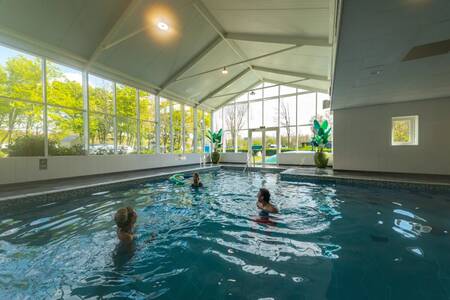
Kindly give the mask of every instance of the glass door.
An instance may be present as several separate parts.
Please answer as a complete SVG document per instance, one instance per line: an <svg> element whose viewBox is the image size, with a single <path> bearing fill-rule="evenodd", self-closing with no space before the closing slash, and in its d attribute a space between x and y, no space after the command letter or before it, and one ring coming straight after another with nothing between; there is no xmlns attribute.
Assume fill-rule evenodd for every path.
<svg viewBox="0 0 450 300"><path fill-rule="evenodd" d="M265 165L266 164L277 164L277 155L279 152L279 128L261 128L259 129L253 129L249 130L249 154L252 164L256 165L257 164Z"/></svg>
<svg viewBox="0 0 450 300"><path fill-rule="evenodd" d="M263 160L265 164L277 164L278 145L277 140L277 131L275 130L265 130L263 131L264 139L264 146L263 148L264 158Z"/></svg>

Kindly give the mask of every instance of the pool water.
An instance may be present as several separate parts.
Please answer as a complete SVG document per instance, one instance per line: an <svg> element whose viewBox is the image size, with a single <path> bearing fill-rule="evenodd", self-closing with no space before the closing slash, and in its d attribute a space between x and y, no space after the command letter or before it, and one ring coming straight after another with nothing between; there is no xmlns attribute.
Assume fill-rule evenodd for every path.
<svg viewBox="0 0 450 300"><path fill-rule="evenodd" d="M449 193L359 186L280 181L278 174L222 170L200 176L206 189L194 190L187 186L177 186L165 181L132 186L125 190L108 190L80 199L0 211L0 299L76 299L80 298L159 299L449 299L450 291L450 197ZM116 209L128 205L134 207L139 215L135 242L129 246L119 244L116 238L113 216ZM259 222L254 197L262 185L272 192L273 202L282 212L267 223Z"/></svg>

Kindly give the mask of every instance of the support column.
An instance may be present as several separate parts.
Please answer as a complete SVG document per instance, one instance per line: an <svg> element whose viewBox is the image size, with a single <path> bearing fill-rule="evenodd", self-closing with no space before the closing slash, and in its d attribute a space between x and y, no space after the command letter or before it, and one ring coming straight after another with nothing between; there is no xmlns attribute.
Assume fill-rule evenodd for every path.
<svg viewBox="0 0 450 300"><path fill-rule="evenodd" d="M48 121L47 100L47 87L46 76L47 78L46 59L42 57L41 62L41 67L42 83L42 87L43 109L43 123L44 145L44 156L48 158Z"/></svg>
<svg viewBox="0 0 450 300"><path fill-rule="evenodd" d="M156 96L155 99L155 144L156 150L155 148L155 153L158 154L161 152L160 149L160 134L161 130L160 128L161 124L160 115L160 96Z"/></svg>
<svg viewBox="0 0 450 300"><path fill-rule="evenodd" d="M136 135L136 139L137 153L141 154L141 146L140 129L140 121L141 123L140 116L140 96L139 89L136 88L136 108L137 124Z"/></svg>
<svg viewBox="0 0 450 300"><path fill-rule="evenodd" d="M89 152L89 96L88 73L85 69L82 73L82 77L83 107L83 141L85 152L88 156Z"/></svg>
<svg viewBox="0 0 450 300"><path fill-rule="evenodd" d="M118 154L117 136L117 110L116 91L116 84L114 81L113 86L113 124L114 128L113 129L114 147L114 154Z"/></svg>

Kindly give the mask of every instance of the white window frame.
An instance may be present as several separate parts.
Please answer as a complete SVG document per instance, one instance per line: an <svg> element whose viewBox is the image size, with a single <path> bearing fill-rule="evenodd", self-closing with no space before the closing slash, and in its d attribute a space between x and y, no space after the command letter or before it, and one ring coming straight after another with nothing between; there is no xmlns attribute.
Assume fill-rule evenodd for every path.
<svg viewBox="0 0 450 300"><path fill-rule="evenodd" d="M417 115L413 115L409 116L400 116L392 117L391 124L391 145L394 146L415 146L419 145L419 116ZM400 142L394 141L394 123L397 121L409 121L410 123L410 133L409 131L410 141L408 142Z"/></svg>

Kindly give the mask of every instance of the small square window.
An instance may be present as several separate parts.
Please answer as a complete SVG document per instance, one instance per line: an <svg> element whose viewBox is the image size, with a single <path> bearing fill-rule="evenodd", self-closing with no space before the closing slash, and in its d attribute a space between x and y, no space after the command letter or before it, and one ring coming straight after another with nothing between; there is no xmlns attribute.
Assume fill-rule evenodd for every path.
<svg viewBox="0 0 450 300"><path fill-rule="evenodd" d="M403 116L399 117L392 117L391 143L393 146L406 145L418 145L418 116Z"/></svg>

